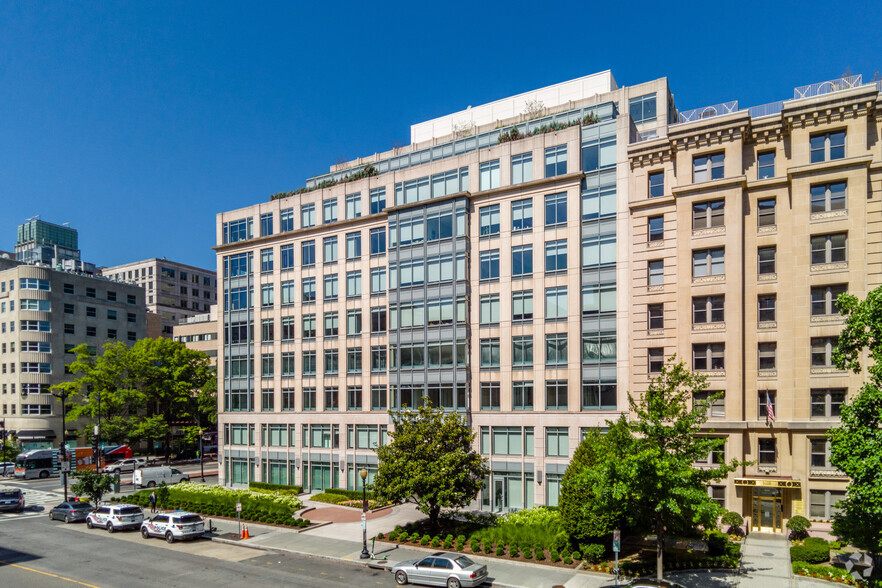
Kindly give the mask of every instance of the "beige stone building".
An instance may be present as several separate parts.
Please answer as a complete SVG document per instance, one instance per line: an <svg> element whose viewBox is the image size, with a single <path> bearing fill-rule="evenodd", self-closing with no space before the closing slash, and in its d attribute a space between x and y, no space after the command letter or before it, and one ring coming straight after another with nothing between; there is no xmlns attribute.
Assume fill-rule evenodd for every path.
<svg viewBox="0 0 882 588"><path fill-rule="evenodd" d="M189 348L203 352L209 355L212 365L216 367L218 352L218 334L217 305L212 305L209 312L190 317L173 327L173 340L183 343Z"/></svg>
<svg viewBox="0 0 882 588"><path fill-rule="evenodd" d="M12 431L25 449L55 446L62 440L61 402L50 393L49 388L73 377L65 373L65 366L75 358L69 351L83 342L96 349L107 342L122 341L130 345L146 335L144 290L140 288L81 273L62 271L39 265L28 265L0 257L0 419L4 420L7 431ZM67 421L67 441L76 445L76 423Z"/></svg>
<svg viewBox="0 0 882 588"><path fill-rule="evenodd" d="M159 329L156 333L156 320L153 316L150 321L150 336L171 338L174 326L189 317L208 312L211 306L217 303L217 280L213 270L199 268L161 258L154 258L117 266L100 268L100 274L115 281L139 285L145 290L147 310L159 316Z"/></svg>
<svg viewBox="0 0 882 588"><path fill-rule="evenodd" d="M857 295L873 287L868 262L876 213L869 191L879 166L878 126L874 114L879 88L846 81L808 88L797 99L744 111L735 104L678 114L665 79L620 88L607 71L413 125L411 145L343 164L307 181L306 188L218 216L219 431L222 484L243 484L253 480L355 489L358 469L376 472L375 445L385 442L389 409L428 401L466 415L492 470L476 506L497 512L557 502L561 477L584 432L628 410L627 392L641 393L663 359L675 353L710 378L711 390L725 391L725 400L713 407L715 434L727 435L727 456L762 461L708 491L725 506L776 528L794 512L829 512L846 482L822 462L818 437L834 421L843 389L854 392L861 378L833 372L829 365L830 339L841 326L831 302L843 283ZM777 417L769 428L761 402L769 395Z"/></svg>

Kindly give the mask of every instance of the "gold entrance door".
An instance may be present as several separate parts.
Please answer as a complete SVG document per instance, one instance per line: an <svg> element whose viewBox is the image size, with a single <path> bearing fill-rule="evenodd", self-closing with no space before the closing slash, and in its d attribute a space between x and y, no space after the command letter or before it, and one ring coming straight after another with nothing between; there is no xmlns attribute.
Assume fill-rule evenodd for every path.
<svg viewBox="0 0 882 588"><path fill-rule="evenodd" d="M780 489L765 488L753 488L752 529L759 532L778 533L783 531L782 521L783 517L782 492Z"/></svg>

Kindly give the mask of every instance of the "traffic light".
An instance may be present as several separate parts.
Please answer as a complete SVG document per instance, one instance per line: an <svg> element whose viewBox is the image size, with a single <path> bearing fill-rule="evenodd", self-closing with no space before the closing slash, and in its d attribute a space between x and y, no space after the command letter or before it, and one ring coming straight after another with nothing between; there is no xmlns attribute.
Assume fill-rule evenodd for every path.
<svg viewBox="0 0 882 588"><path fill-rule="evenodd" d="M63 462L66 458L66 446L63 440L59 445L59 457Z"/></svg>
<svg viewBox="0 0 882 588"><path fill-rule="evenodd" d="M99 440L98 436L94 435L92 437L92 449L96 456L99 451Z"/></svg>

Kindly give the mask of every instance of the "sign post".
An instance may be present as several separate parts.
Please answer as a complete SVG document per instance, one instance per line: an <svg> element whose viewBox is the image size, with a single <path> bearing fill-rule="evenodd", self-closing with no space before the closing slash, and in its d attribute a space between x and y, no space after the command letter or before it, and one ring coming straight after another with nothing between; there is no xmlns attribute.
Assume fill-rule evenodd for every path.
<svg viewBox="0 0 882 588"><path fill-rule="evenodd" d="M615 586L618 587L618 575L619 571L618 560L618 556L620 551L621 543L621 535L620 530L617 529L613 531L613 551L615 554L615 566L614 570L615 574Z"/></svg>
<svg viewBox="0 0 882 588"><path fill-rule="evenodd" d="M239 531L239 537L243 536L242 535L241 522L241 518L242 506L241 502L237 502L236 505L237 519Z"/></svg>

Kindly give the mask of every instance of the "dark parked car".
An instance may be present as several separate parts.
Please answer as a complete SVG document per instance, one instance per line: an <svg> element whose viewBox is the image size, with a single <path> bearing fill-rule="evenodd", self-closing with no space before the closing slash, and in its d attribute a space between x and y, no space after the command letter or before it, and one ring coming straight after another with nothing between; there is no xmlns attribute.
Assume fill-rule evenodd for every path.
<svg viewBox="0 0 882 588"><path fill-rule="evenodd" d="M395 580L399 585L411 583L441 586L448 588L473 587L480 586L485 580L487 576L487 567L474 562L468 557L458 553L444 552L437 552L428 557L417 560L411 560L398 563L392 569Z"/></svg>
<svg viewBox="0 0 882 588"><path fill-rule="evenodd" d="M0 511L15 511L20 513L24 511L25 505L25 501L22 490L18 489L7 489L3 490L0 490Z"/></svg>
<svg viewBox="0 0 882 588"><path fill-rule="evenodd" d="M64 502L53 508L49 512L49 519L62 520L66 523L78 521L85 521L87 516L93 509L92 505L88 502Z"/></svg>

